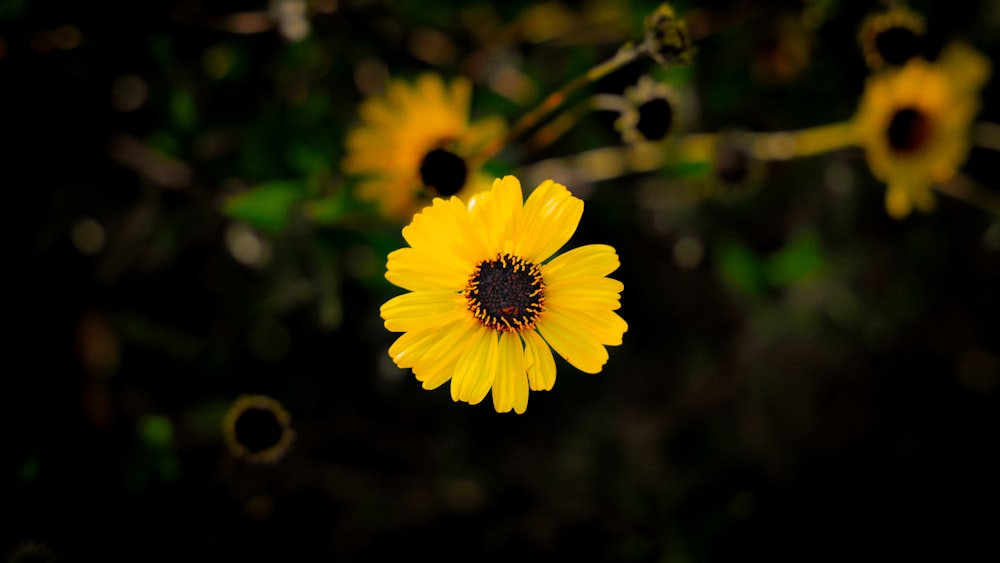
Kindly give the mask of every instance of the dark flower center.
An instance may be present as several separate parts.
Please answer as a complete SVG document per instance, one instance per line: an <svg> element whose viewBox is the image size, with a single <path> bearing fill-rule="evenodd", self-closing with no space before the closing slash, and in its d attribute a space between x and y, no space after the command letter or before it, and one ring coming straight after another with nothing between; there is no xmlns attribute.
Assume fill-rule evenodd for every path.
<svg viewBox="0 0 1000 563"><path fill-rule="evenodd" d="M426 154L420 164L419 170L422 183L427 187L433 188L438 196L449 197L458 193L465 184L467 179L468 171L465 160L451 152L440 148L435 148Z"/></svg>
<svg viewBox="0 0 1000 563"><path fill-rule="evenodd" d="M478 264L464 291L471 312L485 326L499 332L532 328L543 308L544 296L544 285L539 267L519 257L508 254L502 254L491 260L484 260Z"/></svg>
<svg viewBox="0 0 1000 563"><path fill-rule="evenodd" d="M667 99L657 98L644 102L638 109L639 117L637 127L638 131L648 140L653 141L662 139L671 128L673 117L673 108Z"/></svg>
<svg viewBox="0 0 1000 563"><path fill-rule="evenodd" d="M265 408L250 408L239 415L234 426L234 434L237 442L253 453L257 453L279 445L284 429L274 412Z"/></svg>
<svg viewBox="0 0 1000 563"><path fill-rule="evenodd" d="M906 108L898 111L894 114L887 130L888 143L893 150L899 153L912 153L922 148L931 136L931 129L932 123L928 117L915 108Z"/></svg>
<svg viewBox="0 0 1000 563"><path fill-rule="evenodd" d="M921 50L921 37L909 28L896 26L885 30L877 34L875 38L875 47L883 59L890 65L901 65L911 58L919 54Z"/></svg>

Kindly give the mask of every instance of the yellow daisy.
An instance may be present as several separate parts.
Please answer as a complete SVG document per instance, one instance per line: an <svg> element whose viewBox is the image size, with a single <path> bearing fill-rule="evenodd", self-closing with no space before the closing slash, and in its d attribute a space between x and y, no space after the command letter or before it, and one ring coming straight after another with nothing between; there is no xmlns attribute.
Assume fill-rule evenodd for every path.
<svg viewBox="0 0 1000 563"><path fill-rule="evenodd" d="M857 141L864 149L869 167L876 178L887 183L886 209L893 218L904 218L915 207L926 212L933 208L932 184L949 180L964 162L970 150L970 126L979 108L978 93L988 78L991 67L987 59L967 45L955 44L945 49L935 64L919 58L911 59L904 67L887 69L868 78L857 114L853 119Z"/></svg>
<svg viewBox="0 0 1000 563"><path fill-rule="evenodd" d="M529 392L552 389L557 371L550 347L577 369L589 373L599 373L609 357L605 346L619 345L628 325L616 314L623 285L619 281L605 277L620 266L615 249L606 245L586 245L552 257L571 238L583 213L583 202L551 179L540 184L524 202L519 179L508 176L494 181L492 189L476 195L466 204L460 198L436 199L401 231L409 246L388 254L386 279L410 292L391 299L380 308L387 330L403 333L388 350L399 368L410 368L426 390L435 388L450 380L452 400L477 404L491 391L496 412L525 412Z"/></svg>
<svg viewBox="0 0 1000 563"><path fill-rule="evenodd" d="M223 423L223 427L226 443L232 454L253 463L274 463L284 455L294 440L295 434L290 425L291 419L290 415L278 401L265 395L246 395L238 398L226 413Z"/></svg>
<svg viewBox="0 0 1000 563"><path fill-rule="evenodd" d="M873 70L891 66L901 65L911 58L921 56L923 47L923 37L925 30L925 21L923 15L903 7L896 7L888 10L871 14L862 23L858 32L858 42L862 50L866 64Z"/></svg>
<svg viewBox="0 0 1000 563"><path fill-rule="evenodd" d="M485 118L474 123L469 123L469 107L472 88L468 79L456 78L447 87L438 75L423 74L412 85L400 80L391 80L384 94L366 99L358 109L363 124L348 133L346 140L347 152L341 164L345 173L361 176L358 195L364 200L376 202L385 217L395 220L408 219L436 196L448 197L454 195L465 197L489 187L491 181L477 169L478 164L469 159L487 143L501 137L505 130L504 122L498 117Z"/></svg>

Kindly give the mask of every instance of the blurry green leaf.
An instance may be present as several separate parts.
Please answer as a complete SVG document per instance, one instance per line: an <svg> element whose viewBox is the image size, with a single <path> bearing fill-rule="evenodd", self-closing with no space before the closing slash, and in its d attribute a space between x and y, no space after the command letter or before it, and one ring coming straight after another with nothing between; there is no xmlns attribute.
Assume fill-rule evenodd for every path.
<svg viewBox="0 0 1000 563"><path fill-rule="evenodd" d="M180 475L180 465L173 451L173 426L168 418L158 415L148 415L140 419L136 429L137 443L122 477L124 486L129 490L135 492L141 491L157 484L173 481Z"/></svg>
<svg viewBox="0 0 1000 563"><path fill-rule="evenodd" d="M142 418L139 422L138 427L138 431L143 441L155 449L169 448L173 442L173 429L171 423L166 417L155 415L149 415Z"/></svg>
<svg viewBox="0 0 1000 563"><path fill-rule="evenodd" d="M760 295L764 289L765 277L764 266L760 258L753 253L751 249L741 242L733 240L734 241L722 241L716 245L715 260L717 269L726 283L737 290L750 295Z"/></svg>
<svg viewBox="0 0 1000 563"><path fill-rule="evenodd" d="M224 212L230 217L243 220L266 231L274 233L279 232L285 228L291 206L304 197L305 186L301 182L292 180L281 180L262 184L248 191L231 196L224 204Z"/></svg>
<svg viewBox="0 0 1000 563"><path fill-rule="evenodd" d="M349 202L346 196L346 190L340 190L332 195L307 202L306 207L306 212L308 216L319 224L330 225L336 224L345 216L349 213Z"/></svg>
<svg viewBox="0 0 1000 563"><path fill-rule="evenodd" d="M289 146L287 149L286 157L290 166L294 169L307 175L320 171L325 171L329 168L330 162L330 157L328 152L317 147L305 144L296 143Z"/></svg>
<svg viewBox="0 0 1000 563"><path fill-rule="evenodd" d="M197 124L197 113L194 98L190 91L183 89L177 89L172 92L170 99L170 113L176 126L181 130L185 131L193 129Z"/></svg>
<svg viewBox="0 0 1000 563"><path fill-rule="evenodd" d="M205 51L202 62L206 74L213 80L221 80L229 76L233 69L235 62L235 54L231 46L225 43L221 43L208 47Z"/></svg>
<svg viewBox="0 0 1000 563"><path fill-rule="evenodd" d="M664 177L690 179L705 178L712 172L712 164L708 162L695 162L683 162L671 163L663 168Z"/></svg>
<svg viewBox="0 0 1000 563"><path fill-rule="evenodd" d="M176 137L164 131L156 131L149 136L147 140L148 144L153 148L164 154L175 157L180 157L181 146Z"/></svg>
<svg viewBox="0 0 1000 563"><path fill-rule="evenodd" d="M785 286L820 271L826 265L818 237L814 232L806 231L797 234L785 247L769 256L766 265L766 278L772 285Z"/></svg>

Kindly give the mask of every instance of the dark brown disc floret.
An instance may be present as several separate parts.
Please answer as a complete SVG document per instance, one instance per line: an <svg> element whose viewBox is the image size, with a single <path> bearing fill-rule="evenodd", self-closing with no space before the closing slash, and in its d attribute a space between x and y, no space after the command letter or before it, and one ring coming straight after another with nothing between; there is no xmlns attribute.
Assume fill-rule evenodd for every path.
<svg viewBox="0 0 1000 563"><path fill-rule="evenodd" d="M463 293L468 302L468 308L483 325L498 332L523 330L533 328L539 315L544 309L544 284L539 266L520 257L505 253L497 255L494 259L484 260L478 264Z"/></svg>

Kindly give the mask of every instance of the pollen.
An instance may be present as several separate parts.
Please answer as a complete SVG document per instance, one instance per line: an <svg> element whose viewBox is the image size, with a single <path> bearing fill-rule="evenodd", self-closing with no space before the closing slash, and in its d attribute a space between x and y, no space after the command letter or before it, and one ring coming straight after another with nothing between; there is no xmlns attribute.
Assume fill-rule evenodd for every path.
<svg viewBox="0 0 1000 563"><path fill-rule="evenodd" d="M487 327L499 332L524 330L533 328L540 314L544 309L544 285L539 266L522 258L505 253L498 254L496 258L482 261L478 264L463 293L468 302L468 307L474 317Z"/></svg>

